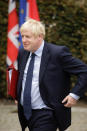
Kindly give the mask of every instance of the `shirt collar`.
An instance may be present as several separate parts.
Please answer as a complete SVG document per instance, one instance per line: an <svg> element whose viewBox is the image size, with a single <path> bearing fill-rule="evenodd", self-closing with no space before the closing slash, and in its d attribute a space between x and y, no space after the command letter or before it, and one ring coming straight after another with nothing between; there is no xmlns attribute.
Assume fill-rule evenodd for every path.
<svg viewBox="0 0 87 131"><path fill-rule="evenodd" d="M43 40L41 45L35 52L36 55L40 57L42 54L43 49L44 45L44 40Z"/></svg>
<svg viewBox="0 0 87 131"><path fill-rule="evenodd" d="M33 53L37 54L35 55L41 57L44 45L44 40L43 40L40 47ZM33 52L30 52L30 58L32 53Z"/></svg>

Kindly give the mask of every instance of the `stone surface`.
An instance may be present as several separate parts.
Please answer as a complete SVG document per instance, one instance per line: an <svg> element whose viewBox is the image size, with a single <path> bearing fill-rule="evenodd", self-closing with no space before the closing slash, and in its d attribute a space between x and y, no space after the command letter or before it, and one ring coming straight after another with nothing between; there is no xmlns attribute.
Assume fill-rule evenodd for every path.
<svg viewBox="0 0 87 131"><path fill-rule="evenodd" d="M12 103L8 103L8 101L4 101L6 102L0 102L0 131L21 131L21 129L18 118L17 113L17 107L16 105ZM80 102L76 105L78 106L73 107L72 110L72 125L65 131L87 131L87 103ZM28 131L28 129L25 130Z"/></svg>

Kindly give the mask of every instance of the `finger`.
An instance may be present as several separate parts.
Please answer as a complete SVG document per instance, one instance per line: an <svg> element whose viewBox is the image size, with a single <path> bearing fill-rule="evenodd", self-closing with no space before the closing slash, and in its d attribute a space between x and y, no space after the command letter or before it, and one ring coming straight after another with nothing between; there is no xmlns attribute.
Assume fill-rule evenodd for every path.
<svg viewBox="0 0 87 131"><path fill-rule="evenodd" d="M66 97L65 97L62 102L63 103L67 102L68 98Z"/></svg>
<svg viewBox="0 0 87 131"><path fill-rule="evenodd" d="M64 104L65 107L71 107L71 103L66 102L68 103Z"/></svg>

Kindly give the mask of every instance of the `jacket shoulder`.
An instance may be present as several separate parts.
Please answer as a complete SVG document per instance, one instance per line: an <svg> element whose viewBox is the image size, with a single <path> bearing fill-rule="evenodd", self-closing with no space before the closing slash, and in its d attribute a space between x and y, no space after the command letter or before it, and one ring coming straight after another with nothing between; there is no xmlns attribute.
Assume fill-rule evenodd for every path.
<svg viewBox="0 0 87 131"><path fill-rule="evenodd" d="M63 45L57 45L50 43L46 43L48 47L48 49L51 53L52 52L59 54L63 52L69 52L69 48Z"/></svg>

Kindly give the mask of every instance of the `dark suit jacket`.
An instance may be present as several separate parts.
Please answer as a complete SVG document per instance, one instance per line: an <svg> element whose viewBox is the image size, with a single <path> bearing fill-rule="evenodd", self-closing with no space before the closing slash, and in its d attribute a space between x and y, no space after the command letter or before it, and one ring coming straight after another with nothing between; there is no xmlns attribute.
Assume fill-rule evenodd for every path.
<svg viewBox="0 0 87 131"><path fill-rule="evenodd" d="M70 75L73 74L78 76L78 79L75 86L71 91L73 93L74 93L79 96L82 96L87 86L87 66L82 62L80 60L73 57L72 56L67 47L63 46L58 46L51 44L45 42L45 43L42 55L41 63L40 67L39 80L39 87L41 96L45 104L54 109L55 115L60 129L63 130L67 128L71 123L71 109L69 108L64 107L63 103L62 105L62 101L70 92ZM18 99L19 102L20 100L20 98L22 83L24 69L27 61L28 55L29 57L29 52L22 49L19 53L19 59L18 57L19 65L19 77L17 89Z"/></svg>

